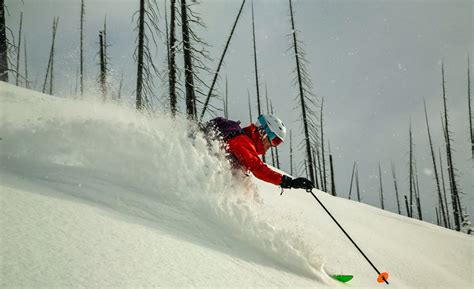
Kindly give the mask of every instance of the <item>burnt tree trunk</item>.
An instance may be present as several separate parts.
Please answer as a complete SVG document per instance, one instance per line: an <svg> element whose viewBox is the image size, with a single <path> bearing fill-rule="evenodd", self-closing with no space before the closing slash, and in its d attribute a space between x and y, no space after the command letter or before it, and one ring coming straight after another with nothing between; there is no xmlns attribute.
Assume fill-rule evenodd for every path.
<svg viewBox="0 0 474 289"><path fill-rule="evenodd" d="M432 140L430 130L427 111L426 107L426 103L424 101L424 107L426 124L427 128L428 138L429 139L430 149L432 160L435 175L436 185L437 185L438 199L440 207L440 214L444 223L445 226L447 227L446 211L445 210L442 197L440 184L437 166L435 156Z"/></svg>
<svg viewBox="0 0 474 289"><path fill-rule="evenodd" d="M181 0L181 17L182 29L183 49L185 72L185 80L186 102L186 112L188 116L188 119L195 120L196 118L196 99L194 87L194 77L192 59L192 55L190 39L189 25L187 11L187 7L186 0Z"/></svg>
<svg viewBox="0 0 474 289"><path fill-rule="evenodd" d="M446 99L444 73L444 65L442 62L442 82L443 96L444 118L445 133L446 149L449 175L451 192L453 210L455 227L455 231L460 231L460 220L461 218L457 200L458 196L457 186L455 178L452 156L451 142L450 138L448 118Z"/></svg>
<svg viewBox="0 0 474 289"><path fill-rule="evenodd" d="M303 125L305 137L306 155L306 159L309 164L309 171L310 179L314 184L314 171L311 150L311 146L310 133L308 121L309 121L307 113L307 105L305 102L305 98L304 94L302 74L301 70L300 57L298 48L298 44L295 25L293 9L292 4L292 0L289 0L290 12L292 33L294 53L295 53L296 68L300 98L300 103L302 111L302 115Z"/></svg>
<svg viewBox="0 0 474 289"><path fill-rule="evenodd" d="M23 12L21 12L20 17L19 31L18 38L17 53L16 72L16 81L15 83L17 87L19 85L20 71L20 63L21 47L21 43L23 20Z"/></svg>
<svg viewBox="0 0 474 289"><path fill-rule="evenodd" d="M396 195L396 199L397 203L398 214L401 214L401 211L399 198L399 194L396 175L395 168L395 166L393 162L392 163L391 167L392 169L392 173L394 185L394 187Z"/></svg>
<svg viewBox="0 0 474 289"><path fill-rule="evenodd" d="M176 40L176 0L170 0L170 20L169 43L168 47L169 55L168 59L169 79L169 84L170 104L170 108L172 116L175 116L177 111L177 105L176 82L176 45L177 41Z"/></svg>
<svg viewBox="0 0 474 289"><path fill-rule="evenodd" d="M333 196L337 196L336 189L335 180L335 176L333 162L333 158L332 154L329 154L330 161L331 179L331 192Z"/></svg>
<svg viewBox="0 0 474 289"><path fill-rule="evenodd" d="M84 0L81 0L80 22L80 71L79 75L80 81L80 87L81 97L83 96L84 90L84 63L83 59L84 53L83 45L84 33L84 23L85 9Z"/></svg>
<svg viewBox="0 0 474 289"><path fill-rule="evenodd" d="M107 90L106 83L106 62L104 38L104 34L103 32L99 32L100 53L100 72L99 76L101 91L103 98L104 102L106 99Z"/></svg>
<svg viewBox="0 0 474 289"><path fill-rule="evenodd" d="M137 71L136 94L136 109L141 111L144 107L143 94L143 87L144 53L144 41L145 33L144 29L145 21L145 0L140 0L139 17L138 47L137 62Z"/></svg>
<svg viewBox="0 0 474 289"><path fill-rule="evenodd" d="M382 178L381 167L380 162L378 166L379 176L380 193L380 197L381 207L384 211L384 202L383 189Z"/></svg>

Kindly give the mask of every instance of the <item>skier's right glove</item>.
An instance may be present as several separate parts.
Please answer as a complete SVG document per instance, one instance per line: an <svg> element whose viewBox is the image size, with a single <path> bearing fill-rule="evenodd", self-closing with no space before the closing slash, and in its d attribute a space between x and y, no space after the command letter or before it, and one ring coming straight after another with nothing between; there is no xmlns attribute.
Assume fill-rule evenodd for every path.
<svg viewBox="0 0 474 289"><path fill-rule="evenodd" d="M303 177L299 177L294 179L288 176L284 175L282 177L281 185L280 183L281 188L290 188L301 189L310 190L314 188L314 184L309 180Z"/></svg>

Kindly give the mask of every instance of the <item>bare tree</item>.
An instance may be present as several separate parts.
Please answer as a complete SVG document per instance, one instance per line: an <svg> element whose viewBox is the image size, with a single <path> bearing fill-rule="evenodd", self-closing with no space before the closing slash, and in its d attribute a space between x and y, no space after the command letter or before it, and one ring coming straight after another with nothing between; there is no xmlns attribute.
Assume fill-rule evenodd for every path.
<svg viewBox="0 0 474 289"><path fill-rule="evenodd" d="M16 81L15 85L19 86L20 72L20 64L21 46L22 33L23 19L23 12L21 12L20 15L20 20L18 38L17 53L16 72Z"/></svg>
<svg viewBox="0 0 474 289"><path fill-rule="evenodd" d="M323 177L322 182L322 186L324 191L327 191L327 183L326 168L325 155L324 136L324 128L323 115L324 101L324 97L321 102L320 124L320 128L321 134L320 138L321 140L321 146L322 166L322 173Z"/></svg>
<svg viewBox="0 0 474 289"><path fill-rule="evenodd" d="M313 166L315 170L315 188L319 190L320 188L320 187L317 169L318 167L317 162L316 151L316 150L313 146L312 150L313 164Z"/></svg>
<svg viewBox="0 0 474 289"><path fill-rule="evenodd" d="M380 162L378 166L379 176L380 193L380 197L381 207L384 211L384 204L383 189L382 178L381 167Z"/></svg>
<svg viewBox="0 0 474 289"><path fill-rule="evenodd" d="M334 169L333 164L333 158L332 154L329 154L330 161L331 179L331 192L333 196L337 196L336 192L335 177Z"/></svg>
<svg viewBox="0 0 474 289"><path fill-rule="evenodd" d="M470 129L471 147L471 158L473 158L474 160L474 134L472 122L472 118L471 99L471 91L470 72L470 63L469 58L468 56L467 63L468 68L467 71L468 91L468 109L469 125Z"/></svg>
<svg viewBox="0 0 474 289"><path fill-rule="evenodd" d="M429 124L428 119L428 115L426 107L426 103L424 100L424 107L425 117L430 148L432 159L433 166L435 177L437 188L438 196L438 200L441 212L440 213L442 217L445 226L447 227L446 211L445 211L442 197L441 193L441 189L439 180L437 167L434 150L431 136Z"/></svg>
<svg viewBox="0 0 474 289"><path fill-rule="evenodd" d="M444 65L442 62L442 84L443 96L444 118L445 136L446 146L446 150L448 166L448 170L450 182L451 193L453 210L455 227L456 231L460 231L461 227L460 220L461 218L460 209L458 206L458 190L454 172L454 168L452 154L451 144L451 140L449 128L447 107L446 102L446 96L444 74Z"/></svg>
<svg viewBox="0 0 474 289"><path fill-rule="evenodd" d="M394 185L396 196L397 206L398 210L398 214L401 214L400 203L399 199L399 195L397 181L395 169L395 166L393 162L392 162L391 166L392 170L392 173Z"/></svg>
<svg viewBox="0 0 474 289"><path fill-rule="evenodd" d="M84 44L83 46L84 40L84 29L85 9L85 5L84 0L81 0L80 21L80 72L79 76L80 80L80 87L81 97L83 96L84 90Z"/></svg>
<svg viewBox="0 0 474 289"><path fill-rule="evenodd" d="M413 195L414 191L413 182L414 177L413 176L413 141L412 132L411 121L410 119L409 132L409 182L409 206L407 210L407 213L409 217L413 217L412 211L413 213Z"/></svg>
<svg viewBox="0 0 474 289"><path fill-rule="evenodd" d="M194 11L190 8L198 2L191 4L186 4L186 0L181 0L181 21L183 37L183 50L185 70L184 72L185 78L186 106L186 111L189 119L197 120L197 104L203 104L198 98L198 96L203 97L207 94L203 91L209 89L209 87L202 78L202 74L210 75L210 71L206 62L212 61L207 50L208 45L203 38L199 37L195 31L195 24L202 28L206 28L201 17ZM209 106L209 109L217 109L213 106Z"/></svg>
<svg viewBox="0 0 474 289"><path fill-rule="evenodd" d="M136 49L134 53L134 58L137 62L136 102L136 106L137 110L152 109L151 104L151 98L156 95L153 90L155 86L154 77L160 73L154 63L150 45L151 40L155 50L158 49L156 38L159 32L158 23L158 5L156 0L140 0L140 7L138 13L139 16L137 20L138 36Z"/></svg>
<svg viewBox="0 0 474 289"><path fill-rule="evenodd" d="M170 21L169 38L167 34L168 50L168 84L170 103L170 108L172 116L175 116L177 111L177 94L176 90L177 78L176 74L177 70L176 63L177 41L176 36L176 0L170 0ZM166 31L168 34L168 29ZM165 11L166 14L166 8Z"/></svg>
<svg viewBox="0 0 474 289"><path fill-rule="evenodd" d="M422 213L421 203L420 194L421 194L419 186L418 173L417 167L415 161L414 167L415 165L415 173L413 181L415 186L415 193L417 208L418 216L419 220L423 220Z"/></svg>
<svg viewBox="0 0 474 289"><path fill-rule="evenodd" d="M9 44L6 33L7 29L6 23L5 6L4 0L0 0L0 81L8 82L8 73L9 69L8 62L9 62L8 57Z"/></svg>
<svg viewBox="0 0 474 289"><path fill-rule="evenodd" d="M53 90L54 70L54 62L55 42L56 34L57 30L57 26L59 21L59 17L57 17L53 19L52 38L52 43L50 51L49 59L45 78L42 91L44 94L46 91L46 86L48 78L48 75L50 81L49 94L53 95Z"/></svg>
<svg viewBox="0 0 474 289"><path fill-rule="evenodd" d="M355 173L356 161L354 161L352 170L350 183L349 192L348 198L350 201L351 197L353 184L354 175Z"/></svg>
<svg viewBox="0 0 474 289"><path fill-rule="evenodd" d="M188 117L189 118L194 120L196 116L196 98L194 88L194 77L192 61L189 26L187 15L188 14L186 4L186 0L181 0L181 20L182 24L183 46L184 58L185 70L185 74L186 82L185 80L186 96L186 109Z"/></svg>
<svg viewBox="0 0 474 289"><path fill-rule="evenodd" d="M449 209L447 198L445 182L444 175L443 165L443 161L441 153L441 149L439 149L439 153L440 167L441 177L443 192L443 198L446 210L447 224L447 228L452 228L451 223ZM442 121L442 126L444 126ZM444 132L444 127L443 130Z"/></svg>
<svg viewBox="0 0 474 289"><path fill-rule="evenodd" d="M266 113L269 114L270 114L270 106L268 96L268 92L266 82L265 84L265 91L266 109ZM272 146L270 149L271 154L272 164L275 168L276 165L275 160L274 149ZM273 115L273 112L272 113Z"/></svg>
<svg viewBox="0 0 474 289"><path fill-rule="evenodd" d="M318 136L316 123L313 118L315 115L313 107L316 105L312 92L312 83L304 63L306 63L304 50L302 48L302 43L298 39L298 32L295 27L295 21L292 0L289 0L292 45L290 47L294 52L296 66L295 73L296 71L296 76L293 82L298 88L299 93L298 97L301 108L301 117L303 125L304 139L304 145L306 149L306 158L308 165L310 179L314 184L315 177L311 151L312 143L318 145L317 134Z"/></svg>
<svg viewBox="0 0 474 289"><path fill-rule="evenodd" d="M359 180L358 167L356 163L356 169L355 174L356 182L357 196L359 203L361 200L360 189L359 184Z"/></svg>
<svg viewBox="0 0 474 289"><path fill-rule="evenodd" d="M99 33L100 53L99 51L100 57L100 73L99 78L101 90L104 102L106 99L107 92L106 75L106 65L105 46L106 46L104 42L105 35L104 31L100 31Z"/></svg>
<svg viewBox="0 0 474 289"><path fill-rule="evenodd" d="M251 105L250 94L249 90L247 88L248 96L248 100L249 116L249 122L251 123L253 122L252 111Z"/></svg>

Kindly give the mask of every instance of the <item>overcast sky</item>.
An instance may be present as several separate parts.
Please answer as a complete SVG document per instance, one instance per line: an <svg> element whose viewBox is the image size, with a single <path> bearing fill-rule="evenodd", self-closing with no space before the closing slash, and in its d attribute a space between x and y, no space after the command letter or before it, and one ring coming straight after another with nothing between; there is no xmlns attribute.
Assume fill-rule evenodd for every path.
<svg viewBox="0 0 474 289"><path fill-rule="evenodd" d="M453 133L456 164L460 174L460 186L465 195L462 200L464 206L472 209L473 193L473 165L470 154L467 101L467 58L470 54L472 72L473 24L473 1L294 1L297 29L307 55L309 73L314 85L314 94L325 99L325 128L335 163L337 193L347 197L353 161L358 161L363 201L379 207L378 162L382 165L386 208L395 212L396 206L390 167L391 160L396 165L401 195L408 194L408 126L411 118L421 189L421 200L427 219L434 221L435 188L423 110L423 98L427 102L433 139L437 152L442 143L440 113L442 109L441 59L445 66L450 128ZM28 46L29 76L38 90L44 79L50 46L52 20L55 15L60 17L57 39L56 80L57 95L66 96L74 93L75 75L79 65L79 16L80 0L5 0L8 7L7 24L17 35L20 11L24 12L24 31ZM293 132L296 141L302 140L296 99L297 89L290 84L295 63L292 52L287 52L290 43L289 9L287 0L254 0L260 84L260 91L264 92L265 82L276 112ZM138 0L86 0L85 41L87 87L95 87L98 74L98 31L102 29L105 14L107 18L110 62L113 73L112 87L117 88L121 73L124 73L124 92L133 100L136 66L132 58L136 36L132 16L138 8ZM252 47L250 1L247 2L221 72L223 78L219 83L219 91L224 92L224 78L228 76L230 117L248 123L247 88L254 102L256 97ZM214 71L240 4L240 0L202 1L193 8L200 13L207 28L199 30L200 36L207 40L211 57L216 60L210 66ZM289 142L281 147L282 168L289 171ZM164 68L165 53L161 38L155 63ZM158 0L162 20L160 24L164 32L164 1ZM165 90L158 88L156 95L166 103ZM253 107L255 119L256 103Z"/></svg>

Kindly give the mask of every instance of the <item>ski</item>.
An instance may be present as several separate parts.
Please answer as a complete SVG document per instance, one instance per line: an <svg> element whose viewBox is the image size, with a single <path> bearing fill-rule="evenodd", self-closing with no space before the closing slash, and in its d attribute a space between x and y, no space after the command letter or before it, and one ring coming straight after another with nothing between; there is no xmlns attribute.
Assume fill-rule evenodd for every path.
<svg viewBox="0 0 474 289"><path fill-rule="evenodd" d="M345 283L346 283L353 279L353 275L331 275L331 279L332 278L340 282Z"/></svg>

